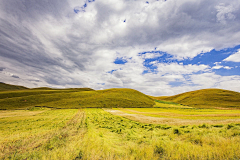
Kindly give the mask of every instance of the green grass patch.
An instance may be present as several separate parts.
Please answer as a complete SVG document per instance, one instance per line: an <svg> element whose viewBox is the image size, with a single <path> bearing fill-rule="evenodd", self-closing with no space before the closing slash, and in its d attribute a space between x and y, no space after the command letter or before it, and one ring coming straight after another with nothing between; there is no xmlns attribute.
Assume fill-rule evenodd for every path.
<svg viewBox="0 0 240 160"><path fill-rule="evenodd" d="M194 108L192 107L186 106L178 104L172 103L161 103L156 100L155 99L155 103L154 107L157 108Z"/></svg>
<svg viewBox="0 0 240 160"><path fill-rule="evenodd" d="M154 101L165 104L171 104L178 105L178 103L165 101L157 100Z"/></svg>

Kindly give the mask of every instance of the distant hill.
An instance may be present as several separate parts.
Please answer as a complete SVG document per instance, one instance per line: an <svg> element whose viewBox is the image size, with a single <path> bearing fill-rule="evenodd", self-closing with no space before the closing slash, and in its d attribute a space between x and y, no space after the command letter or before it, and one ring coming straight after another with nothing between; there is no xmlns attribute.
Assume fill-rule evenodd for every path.
<svg viewBox="0 0 240 160"><path fill-rule="evenodd" d="M37 88L31 88L31 90L71 90L86 91L94 91L94 89L88 88L65 88L61 89L55 88L44 87L41 87Z"/></svg>
<svg viewBox="0 0 240 160"><path fill-rule="evenodd" d="M0 109L23 109L30 108L36 106L43 106L55 108L92 108L90 107L99 108L103 108L122 107L120 108L129 107L153 107L155 103L153 99L146 95L138 91L131 89L124 89L113 89L99 90L95 91L93 90L87 91L83 91L80 89L65 89L61 90L31 89L23 91L18 91L0 92Z"/></svg>
<svg viewBox="0 0 240 160"><path fill-rule="evenodd" d="M172 96L155 97L155 99L167 101L169 101L185 105L197 108L235 108L240 109L240 93L232 91L219 89L202 89L204 90L200 90L188 92Z"/></svg>
<svg viewBox="0 0 240 160"><path fill-rule="evenodd" d="M17 90L23 90L28 89L28 88L21 86L6 84L1 82L0 85L0 91L4 91Z"/></svg>

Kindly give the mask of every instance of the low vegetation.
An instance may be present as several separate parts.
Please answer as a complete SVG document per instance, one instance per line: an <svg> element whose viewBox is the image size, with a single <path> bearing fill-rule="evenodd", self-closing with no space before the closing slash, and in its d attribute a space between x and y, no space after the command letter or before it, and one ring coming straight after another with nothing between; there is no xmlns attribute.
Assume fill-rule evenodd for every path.
<svg viewBox="0 0 240 160"><path fill-rule="evenodd" d="M171 102L165 101L155 100L155 104L154 107L157 108L191 108L193 107L185 106L180 104L174 103L176 102Z"/></svg>
<svg viewBox="0 0 240 160"><path fill-rule="evenodd" d="M81 110L73 109L67 109L55 110L36 108L36 111L25 111L29 113L43 111L34 115L17 116L0 118L0 159L240 159L240 123L211 125L207 124L195 125L189 125L187 124L179 126L164 124L150 124L133 121L120 116L113 115L101 109L85 109ZM1 111L3 115L9 112L24 112L22 111Z"/></svg>
<svg viewBox="0 0 240 160"><path fill-rule="evenodd" d="M44 106L52 108L69 108L74 109L90 107L98 108L127 107L153 107L155 104L154 100L147 96L142 93L132 89L111 89L95 91L89 90L74 89L56 90L42 90L38 89L34 90L14 91L0 92L0 109L29 109L36 106Z"/></svg>
<svg viewBox="0 0 240 160"><path fill-rule="evenodd" d="M26 115L18 116L14 115L3 118L0 118L0 126L1 130L0 135L0 159L62 159L74 159L79 152L83 134L85 133L84 121L85 119L84 113L80 110L73 109L61 110L51 110L37 107L35 111L25 111L30 113L30 115L24 114ZM4 111L0 112L0 116L2 116L9 112L24 112L19 110L17 111ZM39 113L39 110L43 112ZM35 112L36 114L32 115Z"/></svg>
<svg viewBox="0 0 240 160"><path fill-rule="evenodd" d="M238 92L231 91L219 89L202 89L204 90L200 90L189 92L183 93L178 95L172 96L166 97L168 96L160 97L154 97L155 99L162 100L166 101L173 102L180 104L197 108L231 108L240 109L240 93Z"/></svg>
<svg viewBox="0 0 240 160"><path fill-rule="evenodd" d="M0 159L64 159L68 160L89 159L127 159L131 160L138 159L234 159L240 159L240 126L239 93L230 91L211 89L191 92L169 97L152 97L131 89L114 89L100 90L96 91L88 88L76 89L60 89L42 88L28 89L20 87L18 91L10 87L5 90L0 92Z"/></svg>
<svg viewBox="0 0 240 160"><path fill-rule="evenodd" d="M161 108L116 108L112 110L107 110L114 114L122 116L127 118L133 120L145 123L158 123L176 125L192 124L196 124L196 125L205 123L210 124L223 124L236 123L240 123L240 110L230 110L208 109L202 109L177 107L165 107Z"/></svg>
<svg viewBox="0 0 240 160"><path fill-rule="evenodd" d="M28 88L21 86L7 84L0 82L0 91L4 91L15 90L23 90L28 89Z"/></svg>

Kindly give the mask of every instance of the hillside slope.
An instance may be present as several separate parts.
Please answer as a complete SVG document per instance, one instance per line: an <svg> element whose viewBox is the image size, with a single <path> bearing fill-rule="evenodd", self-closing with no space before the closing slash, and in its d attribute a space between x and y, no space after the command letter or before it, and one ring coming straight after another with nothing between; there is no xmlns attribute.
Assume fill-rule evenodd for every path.
<svg viewBox="0 0 240 160"><path fill-rule="evenodd" d="M94 91L94 89L88 88L52 88L44 87L41 87L37 88L32 88L29 90L58 90L56 91L68 90L83 91Z"/></svg>
<svg viewBox="0 0 240 160"><path fill-rule="evenodd" d="M23 92L15 91L10 91L12 93L0 92L0 97L3 97L0 100L0 109L23 109L30 108L36 106L44 106L56 108L82 108L89 107L102 108L123 107L121 108L128 107L152 107L155 103L153 99L142 93L132 89L112 89L93 91L80 91L77 89L71 89L67 90L58 90L54 91L50 90L35 90Z"/></svg>
<svg viewBox="0 0 240 160"><path fill-rule="evenodd" d="M23 90L28 89L28 88L21 86L6 84L1 82L0 85L0 91L4 91L15 90Z"/></svg>
<svg viewBox="0 0 240 160"><path fill-rule="evenodd" d="M240 109L240 93L232 91L219 89L202 89L204 90L200 90L188 92L180 94L173 96L155 97L155 99L169 101L185 105L197 108L219 108L217 107L224 108L235 108Z"/></svg>

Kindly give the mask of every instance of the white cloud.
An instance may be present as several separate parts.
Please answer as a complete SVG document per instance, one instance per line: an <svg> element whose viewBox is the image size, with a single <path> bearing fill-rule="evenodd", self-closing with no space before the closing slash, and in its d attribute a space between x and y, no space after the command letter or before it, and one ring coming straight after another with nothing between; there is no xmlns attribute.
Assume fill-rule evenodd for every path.
<svg viewBox="0 0 240 160"><path fill-rule="evenodd" d="M142 56L142 58L146 59L150 59L160 57L163 55L159 53L149 53L151 52L140 55Z"/></svg>
<svg viewBox="0 0 240 160"><path fill-rule="evenodd" d="M200 88L215 88L226 89L240 92L240 86L238 84L240 81L240 76L236 75L232 76L223 76L217 75L214 73L202 73L204 74L192 75L191 78L192 82L197 85L199 85Z"/></svg>
<svg viewBox="0 0 240 160"><path fill-rule="evenodd" d="M169 64L165 63L161 63L157 65L158 67L158 71L163 74L169 73L182 74L191 74L195 72L202 71L207 71L209 70L209 66L205 65L194 65L190 64L186 65L175 63L171 63Z"/></svg>
<svg viewBox="0 0 240 160"><path fill-rule="evenodd" d="M236 17L233 13L236 9L234 5L232 4L227 6L223 3L220 3L217 7L216 5L217 12L218 12L216 16L217 17L217 21L221 23L226 24L228 20L234 20Z"/></svg>
<svg viewBox="0 0 240 160"><path fill-rule="evenodd" d="M227 70L234 68L232 67L226 66L222 68L227 69L229 69Z"/></svg>
<svg viewBox="0 0 240 160"><path fill-rule="evenodd" d="M217 66L213 66L212 69L220 69L224 67L220 65L215 65Z"/></svg>
<svg viewBox="0 0 240 160"><path fill-rule="evenodd" d="M236 51L236 53L231 55L225 59L223 60L226 61L239 62L240 62L240 51L239 49L237 53Z"/></svg>
<svg viewBox="0 0 240 160"><path fill-rule="evenodd" d="M4 67L6 71L20 78L15 78L1 72L0 80L7 83L21 84L30 87L42 86L63 87L91 87L95 89L114 87L127 87L137 89L145 93L157 95L169 95L207 86L216 86L215 83L226 84L228 80L219 82L213 79L222 79L212 73L209 65L199 65L193 64L186 65L175 63L160 63L156 61L150 63L157 67L156 73L142 74L147 69L143 64L145 59L161 57L161 54L148 52L156 49L170 54L177 59L193 58L199 54L207 52L213 49L218 50L239 45L240 31L240 4L238 0L227 1L223 0L187 0L149 1L149 5L144 1L131 1L118 0L96 1L89 3L83 0L49 1L42 1L34 0L27 3L20 1L0 1L0 67ZM228 57L225 61L240 62L239 52ZM123 57L128 61L124 66L112 63L118 57ZM84 8L85 12L74 13L74 7L81 8L86 2L88 6ZM183 82L183 86L173 87L168 84L175 81ZM206 74L194 77L197 72L208 72L208 77ZM192 79L186 79L185 74L193 75ZM219 69L220 65L216 64L212 69ZM200 86L190 86L194 82ZM141 56L137 54L148 51ZM224 66L225 70L232 67ZM116 70L111 74L107 72Z"/></svg>

